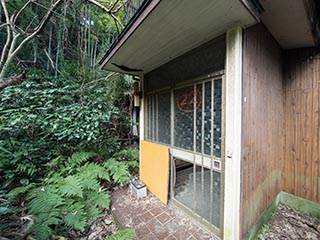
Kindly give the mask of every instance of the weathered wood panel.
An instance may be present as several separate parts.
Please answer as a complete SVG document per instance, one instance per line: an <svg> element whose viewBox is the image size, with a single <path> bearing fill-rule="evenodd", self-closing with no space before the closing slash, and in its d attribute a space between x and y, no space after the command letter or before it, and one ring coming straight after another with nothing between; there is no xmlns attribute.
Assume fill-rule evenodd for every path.
<svg viewBox="0 0 320 240"><path fill-rule="evenodd" d="M320 50L313 48L298 49L286 51L284 57L285 61L284 72L284 94L285 98L284 105L284 134L284 141L285 145L284 158L282 169L283 170L282 185L283 190L293 194L313 201L320 202L320 133L319 129L320 125L320 107L319 103L320 99Z"/></svg>
<svg viewBox="0 0 320 240"><path fill-rule="evenodd" d="M282 53L280 48L276 42L263 25L256 25L245 30L244 35L243 82L243 116L242 139L242 191L241 196L242 230L243 236L259 218L276 196L281 190L281 171L282 151L283 109L282 68Z"/></svg>

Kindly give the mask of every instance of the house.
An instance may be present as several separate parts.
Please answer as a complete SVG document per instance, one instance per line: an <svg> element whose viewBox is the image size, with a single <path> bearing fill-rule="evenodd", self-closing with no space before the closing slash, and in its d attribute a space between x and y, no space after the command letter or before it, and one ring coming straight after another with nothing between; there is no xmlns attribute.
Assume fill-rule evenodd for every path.
<svg viewBox="0 0 320 240"><path fill-rule="evenodd" d="M281 194L288 193L315 202L319 207L320 197L320 51L320 2L315 0L161 0L146 0L101 61L102 67L109 70L134 75L139 78L142 95L140 109L140 177L152 192L164 202L171 201L213 232L220 239L244 239L252 236L266 211L279 200Z"/></svg>

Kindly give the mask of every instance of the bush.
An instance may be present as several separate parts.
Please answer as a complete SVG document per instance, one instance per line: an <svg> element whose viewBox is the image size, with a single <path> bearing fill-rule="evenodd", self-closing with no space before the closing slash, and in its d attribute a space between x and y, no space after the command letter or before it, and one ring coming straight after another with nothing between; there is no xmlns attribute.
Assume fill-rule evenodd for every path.
<svg viewBox="0 0 320 240"><path fill-rule="evenodd" d="M81 84L74 80L70 84L66 83L66 79L55 78L38 73L30 76L30 79L17 86L6 88L0 92L0 194L1 198L0 207L0 230L10 232L12 228L29 230L23 234L30 234L39 239L48 239L50 234L63 233L71 229L85 232L89 218L99 215L103 209L109 208L109 194L104 186L116 184L123 185L128 184L130 172L138 166L138 155L137 150L127 149L114 154L120 149L121 145L118 139L124 132L128 132L130 115L126 109L123 114L122 108L126 100L116 99L121 96L125 99L125 91L131 84L117 88L117 84L100 82L89 86L82 91ZM27 213L27 224L22 226L20 219L24 219ZM102 156L113 156L105 163ZM122 82L128 81L120 76Z"/></svg>

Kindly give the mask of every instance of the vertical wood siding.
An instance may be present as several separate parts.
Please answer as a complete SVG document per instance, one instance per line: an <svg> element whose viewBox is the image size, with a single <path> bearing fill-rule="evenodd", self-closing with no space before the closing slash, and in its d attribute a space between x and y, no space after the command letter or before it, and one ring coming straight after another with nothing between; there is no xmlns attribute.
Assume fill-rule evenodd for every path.
<svg viewBox="0 0 320 240"><path fill-rule="evenodd" d="M281 169L282 153L283 109L282 66L282 53L280 48L277 43L265 28L262 24L245 29L244 36L243 83L243 119L242 142L242 191L241 195L242 231L243 236L250 228L255 223L281 190Z"/></svg>
<svg viewBox="0 0 320 240"><path fill-rule="evenodd" d="M285 52L284 57L285 61L284 74L284 94L285 98L284 105L284 125L285 129L284 136L285 149L284 153L282 185L283 190L293 194L313 201L320 202L320 133L319 129L320 125L320 114L319 110L320 92L320 56L319 49L311 48L303 48L305 49L290 50Z"/></svg>

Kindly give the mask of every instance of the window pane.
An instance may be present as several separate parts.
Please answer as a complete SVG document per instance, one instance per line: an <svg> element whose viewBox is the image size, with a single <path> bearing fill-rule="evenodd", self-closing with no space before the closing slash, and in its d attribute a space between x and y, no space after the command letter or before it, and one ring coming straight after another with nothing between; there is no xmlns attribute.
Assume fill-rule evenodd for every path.
<svg viewBox="0 0 320 240"><path fill-rule="evenodd" d="M146 133L147 140L154 141L155 139L155 135L154 137L156 123L155 118L156 111L155 110L155 96L151 95L147 97L147 135Z"/></svg>
<svg viewBox="0 0 320 240"><path fill-rule="evenodd" d="M211 81L205 83L205 88L204 101L203 101L205 105L204 106L204 152L206 154L211 155L211 141L212 121L212 115L211 117L212 109L212 86Z"/></svg>
<svg viewBox="0 0 320 240"><path fill-rule="evenodd" d="M184 88L180 89L174 91L174 97L175 101L174 108L174 146L185 149L189 150L193 150L194 124L194 112L195 108L200 108L202 103L201 102L201 98L198 93L194 86Z"/></svg>
<svg viewBox="0 0 320 240"><path fill-rule="evenodd" d="M196 152L202 153L202 106L197 109L196 110ZM197 92L201 93L200 99L202 99L202 83L196 85L197 91Z"/></svg>
<svg viewBox="0 0 320 240"><path fill-rule="evenodd" d="M212 185L213 183L212 190L212 222L216 227L220 228L220 207L221 189L221 174L220 172L212 171Z"/></svg>
<svg viewBox="0 0 320 240"><path fill-rule="evenodd" d="M170 92L166 93L160 94L158 96L158 142L161 143L170 144L171 132L170 121L171 123L170 116L170 108L171 110L170 103L171 96Z"/></svg>
<svg viewBox="0 0 320 240"><path fill-rule="evenodd" d="M222 120L221 116L222 112L222 80L220 79L214 81L214 107L213 118L214 116L213 123L213 133L214 137L213 144L213 155L217 157L221 157L221 129L222 125L221 124Z"/></svg>
<svg viewBox="0 0 320 240"><path fill-rule="evenodd" d="M147 125L146 130L146 138L147 140L151 140L151 115L152 111L151 96L147 96L147 120L146 127Z"/></svg>

